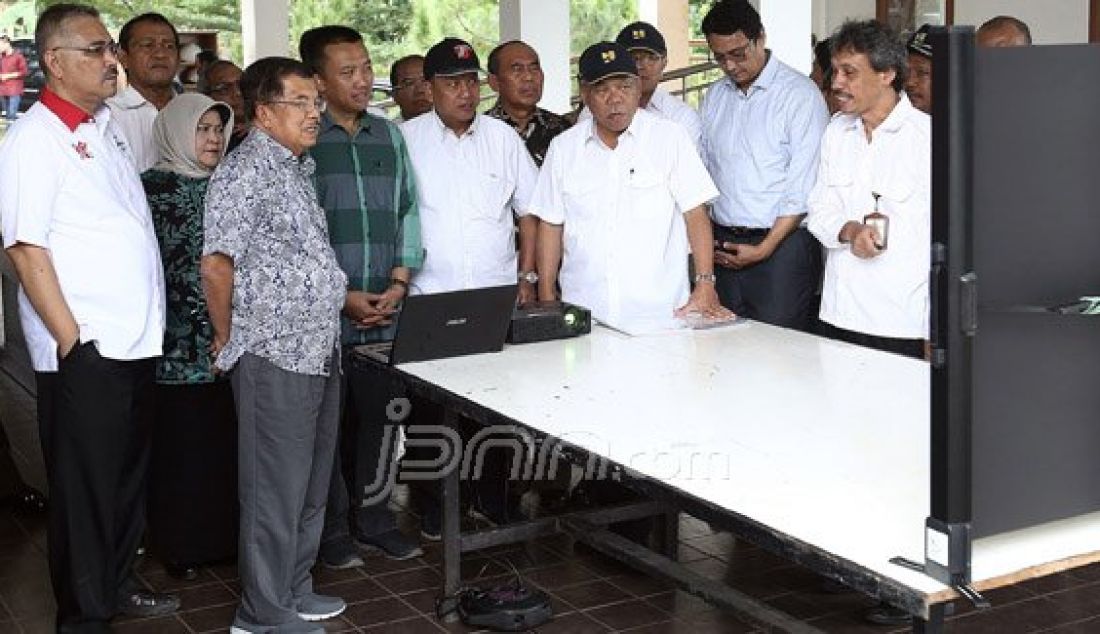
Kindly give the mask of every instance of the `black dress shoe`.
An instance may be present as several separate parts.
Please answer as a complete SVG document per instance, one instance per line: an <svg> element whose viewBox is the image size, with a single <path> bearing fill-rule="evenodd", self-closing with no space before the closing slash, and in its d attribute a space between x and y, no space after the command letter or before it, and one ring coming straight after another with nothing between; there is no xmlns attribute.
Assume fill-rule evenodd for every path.
<svg viewBox="0 0 1100 634"><path fill-rule="evenodd" d="M28 486L26 486L9 498L9 504L15 509L23 513L36 515L45 513L48 506L48 500L40 491Z"/></svg>
<svg viewBox="0 0 1100 634"><path fill-rule="evenodd" d="M120 599L118 609L121 614L134 617L151 617L167 615L177 611L180 606L179 598L175 595L154 593L146 591L134 591Z"/></svg>

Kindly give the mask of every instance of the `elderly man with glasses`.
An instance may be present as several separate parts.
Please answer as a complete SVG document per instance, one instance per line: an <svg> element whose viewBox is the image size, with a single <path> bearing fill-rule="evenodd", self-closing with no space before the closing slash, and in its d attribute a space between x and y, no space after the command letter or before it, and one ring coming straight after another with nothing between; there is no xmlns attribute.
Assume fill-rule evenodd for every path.
<svg viewBox="0 0 1100 634"><path fill-rule="evenodd" d="M715 257L718 293L724 306L743 316L783 327L807 330L813 325L814 303L821 272L821 246L801 225L807 211L807 196L814 183L820 139L830 117L820 90L809 78L778 60L766 46L766 36L758 12L745 0L719 0L705 16L701 25L713 58L727 76L709 87L702 106L704 159L721 193L711 209L716 248Z"/></svg>
<svg viewBox="0 0 1100 634"><path fill-rule="evenodd" d="M390 78L394 101L399 109L399 114L393 121L398 124L408 121L431 110L433 106L433 101L430 83L424 76L424 55L413 54L401 58L395 61L391 67Z"/></svg>
<svg viewBox="0 0 1100 634"><path fill-rule="evenodd" d="M127 144L104 100L116 91L119 52L94 8L82 5L56 4L41 13L34 33L47 83L39 101L12 127L0 149L0 214L4 246L20 279L20 317L36 377L36 396L42 446L51 498L47 534L50 575L57 603L57 632L110 632L109 621L118 614L153 616L176 610L178 598L141 592L133 576L133 562L145 527L145 495L153 416L155 357L161 355L165 322L163 269L147 203Z"/></svg>
<svg viewBox="0 0 1100 634"><path fill-rule="evenodd" d="M218 101L224 102L232 109L234 117L234 123L229 142L228 151L232 151L244 140L248 130L248 120L245 114L243 98L240 88L241 70L236 64L228 60L217 60L206 67L199 76L197 89L202 93Z"/></svg>
<svg viewBox="0 0 1100 634"><path fill-rule="evenodd" d="M323 632L313 621L334 617L347 607L342 599L314 593L310 570L317 558L336 443L340 410L339 321L348 283L330 244L326 218L313 184L314 160L306 153L317 141L324 104L310 68L295 60L271 56L249 65L240 80L246 112L253 125L248 137L222 163L212 177L207 193L202 275L214 336L215 368L230 373L237 408L240 521L239 556L242 595L232 632Z"/></svg>

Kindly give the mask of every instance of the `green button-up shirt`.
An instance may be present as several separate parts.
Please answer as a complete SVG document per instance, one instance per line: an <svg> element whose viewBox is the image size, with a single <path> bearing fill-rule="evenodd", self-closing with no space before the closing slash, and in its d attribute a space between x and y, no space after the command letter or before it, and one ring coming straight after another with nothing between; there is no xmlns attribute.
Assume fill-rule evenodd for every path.
<svg viewBox="0 0 1100 634"><path fill-rule="evenodd" d="M396 266L416 270L422 266L424 255L421 238L415 180L404 140L396 125L382 118L365 112L360 119L357 132L353 135L323 114L318 142L309 152L316 162L315 180L320 203L326 213L330 239L338 261L348 278L348 289L378 293L390 286L391 272ZM342 321L341 341L345 344L357 344L389 339L393 337L393 326L360 331L346 317Z"/></svg>

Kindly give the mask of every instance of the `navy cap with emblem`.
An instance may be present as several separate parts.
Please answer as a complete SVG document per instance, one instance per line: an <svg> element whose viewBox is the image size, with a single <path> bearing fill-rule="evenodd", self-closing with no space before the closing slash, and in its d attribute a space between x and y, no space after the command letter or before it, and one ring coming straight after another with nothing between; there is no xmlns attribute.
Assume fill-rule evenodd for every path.
<svg viewBox="0 0 1100 634"><path fill-rule="evenodd" d="M652 25L646 22L639 21L630 24L622 29L614 41L629 50L644 49L662 56L668 52L665 40L659 31Z"/></svg>
<svg viewBox="0 0 1100 634"><path fill-rule="evenodd" d="M931 27L929 24L923 24L911 35L907 43L907 49L912 52L916 53L929 58L933 55L931 43L928 38Z"/></svg>
<svg viewBox="0 0 1100 634"><path fill-rule="evenodd" d="M430 79L434 76L453 76L472 72L477 73L481 72L478 56L470 44L463 40L456 38L446 38L430 48L424 58L423 73L425 79Z"/></svg>
<svg viewBox="0 0 1100 634"><path fill-rule="evenodd" d="M580 79L586 83L595 83L612 76L638 76L637 67L629 51L624 47L618 44L610 42L599 42L588 47L582 54L578 63Z"/></svg>

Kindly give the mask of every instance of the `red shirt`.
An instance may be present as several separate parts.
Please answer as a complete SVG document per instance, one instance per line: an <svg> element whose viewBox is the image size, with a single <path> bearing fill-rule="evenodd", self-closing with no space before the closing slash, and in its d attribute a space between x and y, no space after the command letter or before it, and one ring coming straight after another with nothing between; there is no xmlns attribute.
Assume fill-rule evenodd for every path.
<svg viewBox="0 0 1100 634"><path fill-rule="evenodd" d="M14 72L19 74L16 78L0 80L0 96L6 97L10 96L21 95L24 90L24 79L28 73L28 69L26 61L24 57L20 52L13 49L12 52L6 55L0 55L0 74L5 74Z"/></svg>

